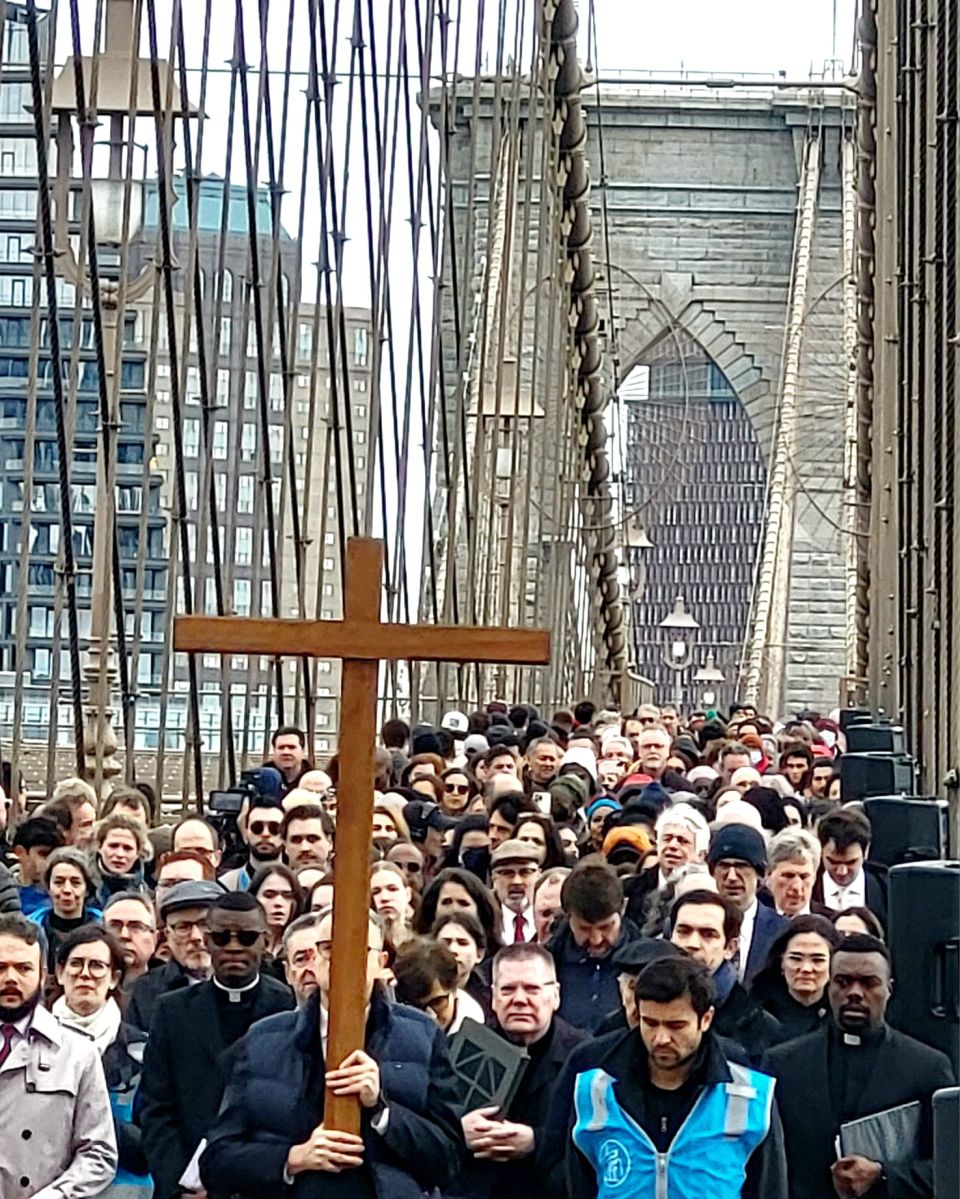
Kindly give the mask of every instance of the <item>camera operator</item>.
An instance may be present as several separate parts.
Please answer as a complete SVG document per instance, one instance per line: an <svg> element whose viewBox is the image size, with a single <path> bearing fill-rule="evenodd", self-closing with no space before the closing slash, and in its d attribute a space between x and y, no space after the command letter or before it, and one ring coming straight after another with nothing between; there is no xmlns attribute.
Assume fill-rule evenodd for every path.
<svg viewBox="0 0 960 1199"><path fill-rule="evenodd" d="M275 797L257 796L251 802L240 828L249 854L245 863L221 875L219 881L229 891L247 891L255 874L264 866L281 861L283 846L281 831L284 815L283 807Z"/></svg>

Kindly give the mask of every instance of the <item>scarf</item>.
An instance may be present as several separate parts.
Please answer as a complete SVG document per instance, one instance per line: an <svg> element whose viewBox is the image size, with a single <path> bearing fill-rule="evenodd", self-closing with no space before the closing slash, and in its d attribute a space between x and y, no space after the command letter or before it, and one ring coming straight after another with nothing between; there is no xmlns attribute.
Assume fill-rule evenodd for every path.
<svg viewBox="0 0 960 1199"><path fill-rule="evenodd" d="M121 1023L121 1013L117 1004L111 997L101 1009L86 1016L75 1013L67 1007L65 996L61 996L52 1006L52 1013L63 1026L78 1032L92 1040L101 1056L116 1039Z"/></svg>

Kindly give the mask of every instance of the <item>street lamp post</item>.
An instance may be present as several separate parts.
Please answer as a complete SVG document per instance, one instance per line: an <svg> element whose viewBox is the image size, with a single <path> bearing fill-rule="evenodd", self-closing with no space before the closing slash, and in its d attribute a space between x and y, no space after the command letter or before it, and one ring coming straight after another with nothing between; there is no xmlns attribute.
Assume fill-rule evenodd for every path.
<svg viewBox="0 0 960 1199"><path fill-rule="evenodd" d="M683 596L678 594L672 611L659 623L659 627L666 631L667 643L662 655L663 662L673 672L674 684L674 702L679 713L682 707L683 697L683 676L692 663L692 644L696 631L700 628L699 624L686 609Z"/></svg>
<svg viewBox="0 0 960 1199"><path fill-rule="evenodd" d="M705 663L694 673L693 682L705 684L705 688L702 694L702 702L705 707L715 707L717 700L717 691L726 681L724 673L716 665L715 654L711 651L707 654Z"/></svg>
<svg viewBox="0 0 960 1199"><path fill-rule="evenodd" d="M96 461L96 497L91 582L91 627L85 673L88 690L84 736L85 774L99 791L120 772L110 693L117 675L113 641L114 552L116 516L116 443L119 424L123 308L145 296L155 282L156 266L151 259L133 280L124 278L129 246L139 237L143 220L143 183L132 178L133 128L137 116L155 119L151 83L151 60L139 58L139 30L134 23L134 0L107 0L104 49L95 61L84 55L79 66L87 103L94 102L97 121L106 120L109 130L109 156L106 177L93 177L94 122L79 101L75 59L69 57L53 84L51 108L56 124L56 175L54 183L54 237L59 271L76 288L76 302L82 306L86 293L99 307L107 420L102 419ZM89 183L89 210L81 204L95 248L107 249L106 277L98 275L95 294L92 272L80 267L70 237L71 195L81 195L84 184ZM78 122L82 177L73 177L74 117ZM179 92L175 86L167 90L175 113L182 109ZM163 62L161 81L166 89L169 66ZM98 81L95 98L87 92L93 78ZM168 167L172 167L171 150L166 149Z"/></svg>

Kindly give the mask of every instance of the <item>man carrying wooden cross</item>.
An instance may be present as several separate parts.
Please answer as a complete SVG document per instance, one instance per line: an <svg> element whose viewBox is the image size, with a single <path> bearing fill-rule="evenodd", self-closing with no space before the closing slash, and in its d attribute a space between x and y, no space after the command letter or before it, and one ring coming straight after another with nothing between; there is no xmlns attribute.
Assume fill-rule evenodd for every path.
<svg viewBox="0 0 960 1199"><path fill-rule="evenodd" d="M391 1105L378 1107L389 1089L374 1061L361 1049L376 1013L368 983L371 959L378 951L369 928L368 875L374 781L374 757L378 663L385 659L521 664L543 664L549 662L549 636L546 632L464 627L385 625L378 618L383 547L375 541L354 538L348 543L343 622L194 617L177 618L174 644L179 651L339 657L343 659L337 842L332 929L316 950L329 969L329 1023L320 1009L317 1013L328 1090L322 1110L323 1167L333 1172L352 1167L362 1147L359 1103L370 1112L369 1127L391 1140ZM259 1130L272 1137L275 1150L281 1133L237 1117L213 1137L202 1166L220 1188L228 1189L220 1171L239 1168L228 1176L235 1181L252 1162L237 1165ZM436 1079L442 1091L446 1073L438 1063L420 1057L414 1073ZM302 1100L312 1088L319 1094L320 1075L301 1063ZM388 1070L392 1086L412 1071L401 1060ZM301 1163L297 1154L269 1184L282 1187L285 1172ZM389 1197L420 1194L397 1181ZM258 1197L269 1193L262 1178L254 1190ZM234 1092L228 1092L238 1111L247 1110ZM295 1111L300 1117L308 1106L302 1101ZM267 1119L261 1106L257 1119ZM242 1066L235 1077L245 1078ZM429 1098L421 1086L416 1093Z"/></svg>

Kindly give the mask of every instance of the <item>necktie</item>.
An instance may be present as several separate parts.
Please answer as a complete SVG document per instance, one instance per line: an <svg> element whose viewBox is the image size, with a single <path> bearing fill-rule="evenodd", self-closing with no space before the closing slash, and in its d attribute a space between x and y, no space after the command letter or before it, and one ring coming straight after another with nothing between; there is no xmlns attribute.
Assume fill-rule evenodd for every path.
<svg viewBox="0 0 960 1199"><path fill-rule="evenodd" d="M2 1033L3 1043L0 1047L0 1068L4 1064L11 1050L12 1039L16 1031L15 1025L10 1024L5 1024L0 1027L0 1033Z"/></svg>
<svg viewBox="0 0 960 1199"><path fill-rule="evenodd" d="M525 942L524 916L520 913L515 913L515 943L521 943Z"/></svg>

